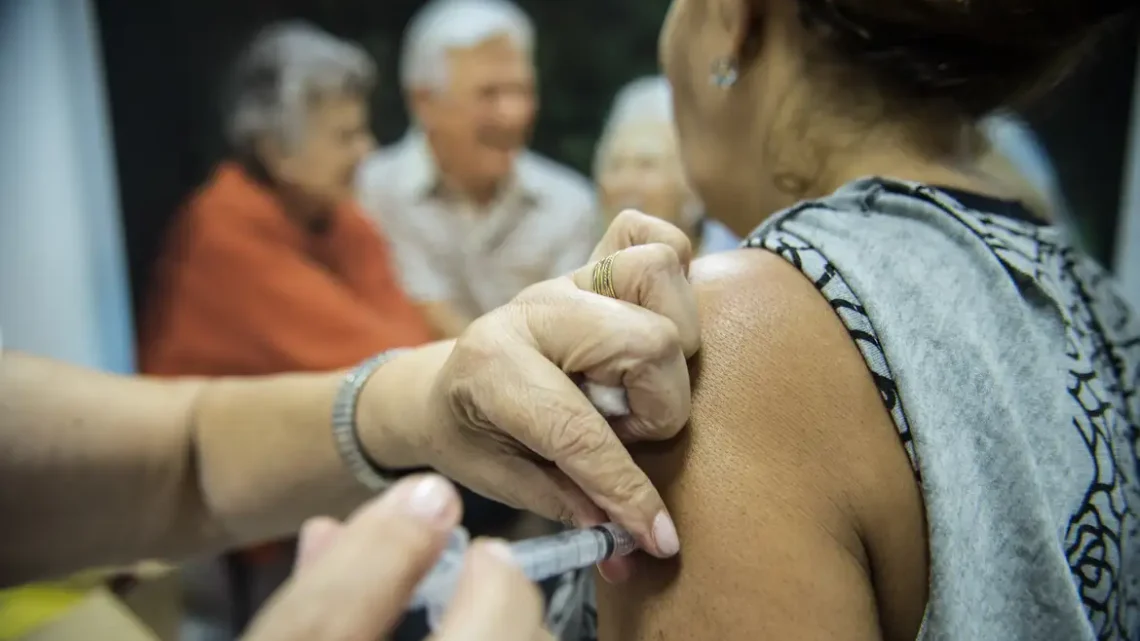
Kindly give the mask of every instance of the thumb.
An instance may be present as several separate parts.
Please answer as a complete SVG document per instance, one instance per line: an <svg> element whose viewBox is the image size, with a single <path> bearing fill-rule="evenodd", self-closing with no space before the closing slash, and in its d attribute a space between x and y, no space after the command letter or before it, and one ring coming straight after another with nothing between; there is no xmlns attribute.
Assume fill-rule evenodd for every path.
<svg viewBox="0 0 1140 641"><path fill-rule="evenodd" d="M335 536L335 541L300 573L290 579L253 621L244 641L283 641L317 639L374 640L389 631L403 613L417 584L438 558L451 531L459 522L461 505L454 487L440 476L428 475L405 478L358 510Z"/></svg>
<svg viewBox="0 0 1140 641"><path fill-rule="evenodd" d="M299 572L321 556L336 539L343 527L340 523L333 519L326 517L317 517L307 521L302 527L299 536L295 572Z"/></svg>

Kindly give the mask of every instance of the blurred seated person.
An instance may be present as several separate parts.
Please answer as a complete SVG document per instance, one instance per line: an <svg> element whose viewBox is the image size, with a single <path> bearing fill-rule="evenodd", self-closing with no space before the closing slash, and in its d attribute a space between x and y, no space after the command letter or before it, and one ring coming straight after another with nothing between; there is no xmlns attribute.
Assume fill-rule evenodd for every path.
<svg viewBox="0 0 1140 641"><path fill-rule="evenodd" d="M232 153L179 213L165 246L140 330L140 371L156 375L263 375L281 372L343 368L388 349L425 343L434 338L429 327L397 283L386 242L353 202L353 180L358 164L373 148L366 97L374 83L374 64L364 51L302 22L272 24L257 35L235 65L225 122ZM236 583L251 583L247 588L235 586L235 599L250 599L235 606L238 627L289 572L289 557L279 548L243 558L263 561L252 573L245 561L232 563Z"/></svg>
<svg viewBox="0 0 1140 641"><path fill-rule="evenodd" d="M612 106L596 150L594 172L602 210L607 223L625 209L636 209L668 221L687 233L698 256L737 248L741 240L726 227L707 216L703 206L689 185L681 162L673 117L671 88L664 76L650 76L632 81L619 91Z"/></svg>
<svg viewBox="0 0 1140 641"><path fill-rule="evenodd" d="M458 335L471 320L503 304L527 286L578 267L589 257L598 229L596 208L588 182L575 172L525 148L536 113L535 69L533 60L534 26L522 10L505 0L433 0L414 15L404 39L400 63L401 84L414 125L398 143L368 159L360 174L360 200L390 236L405 289L419 304L437 332L447 337Z"/></svg>

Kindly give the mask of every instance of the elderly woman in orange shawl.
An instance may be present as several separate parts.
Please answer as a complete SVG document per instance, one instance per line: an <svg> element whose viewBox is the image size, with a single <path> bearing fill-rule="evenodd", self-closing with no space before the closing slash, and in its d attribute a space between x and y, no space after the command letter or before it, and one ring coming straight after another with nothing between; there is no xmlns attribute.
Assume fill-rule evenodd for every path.
<svg viewBox="0 0 1140 641"><path fill-rule="evenodd" d="M290 22L269 26L255 38L236 65L225 125L233 153L183 209L169 236L141 328L140 363L143 373L162 375L263 375L277 372L339 369L391 348L423 344L434 336L397 283L385 239L353 202L353 183L358 164L373 148L367 100L375 78L374 64L363 50L304 23ZM237 627L289 572L288 548L278 546L231 559Z"/></svg>

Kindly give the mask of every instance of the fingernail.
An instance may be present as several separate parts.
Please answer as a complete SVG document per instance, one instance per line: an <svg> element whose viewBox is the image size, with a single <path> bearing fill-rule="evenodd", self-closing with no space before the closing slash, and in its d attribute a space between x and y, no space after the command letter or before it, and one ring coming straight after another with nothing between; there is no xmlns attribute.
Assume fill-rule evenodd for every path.
<svg viewBox="0 0 1140 641"><path fill-rule="evenodd" d="M409 491L404 504L410 515L427 523L437 525L448 525L448 515L454 496L454 492L449 483L441 477L433 475L429 475L418 481Z"/></svg>
<svg viewBox="0 0 1140 641"><path fill-rule="evenodd" d="M680 546L678 535L674 523L667 513L662 510L655 518L653 524L653 537L660 553L666 556L673 556L679 552Z"/></svg>
<svg viewBox="0 0 1140 641"><path fill-rule="evenodd" d="M487 540L481 543L481 547L489 554L504 562L513 565L517 564L509 547L504 541L492 539L493 540Z"/></svg>

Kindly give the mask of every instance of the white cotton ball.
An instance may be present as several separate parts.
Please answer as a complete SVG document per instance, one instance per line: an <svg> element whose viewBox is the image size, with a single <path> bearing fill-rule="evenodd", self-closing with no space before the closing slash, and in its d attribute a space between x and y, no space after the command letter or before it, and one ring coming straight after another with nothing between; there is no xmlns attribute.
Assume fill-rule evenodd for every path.
<svg viewBox="0 0 1140 641"><path fill-rule="evenodd" d="M620 387L607 386L587 381L581 387L589 399L602 415L608 417L619 417L631 414L625 389Z"/></svg>

